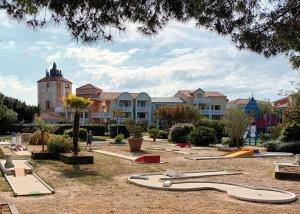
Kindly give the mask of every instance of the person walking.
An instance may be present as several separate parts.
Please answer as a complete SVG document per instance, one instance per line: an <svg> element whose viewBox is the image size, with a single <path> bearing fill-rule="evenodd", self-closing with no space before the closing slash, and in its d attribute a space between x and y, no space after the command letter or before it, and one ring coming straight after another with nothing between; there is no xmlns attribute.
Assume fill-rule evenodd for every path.
<svg viewBox="0 0 300 214"><path fill-rule="evenodd" d="M93 139L92 132L90 129L87 135L87 138L86 149L87 150L88 145L91 151L92 137Z"/></svg>

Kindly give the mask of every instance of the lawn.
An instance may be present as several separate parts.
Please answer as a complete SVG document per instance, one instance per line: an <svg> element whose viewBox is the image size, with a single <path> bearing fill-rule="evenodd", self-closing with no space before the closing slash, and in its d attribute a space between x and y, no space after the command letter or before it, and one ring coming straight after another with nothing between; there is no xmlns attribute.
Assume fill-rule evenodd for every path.
<svg viewBox="0 0 300 214"><path fill-rule="evenodd" d="M204 179L211 181L219 181L234 182L251 186L275 188L282 189L300 195L300 188L299 183L288 181L281 181L274 179L274 161L287 158L268 158L194 161L185 159L183 154L179 154L171 152L154 152L161 155L161 159L168 162L164 164L137 164L127 160L96 153L93 153L95 158L95 164L91 165L83 165L78 169L72 166L66 165L59 161L33 161L33 167L35 172L56 190L55 194L47 196L35 197L20 197L16 198L12 197L10 192L2 192L6 199L14 203L21 213L143 213L256 213L297 213L300 209L300 200L290 204L281 205L259 204L240 201L229 197L224 193L212 191L170 192L147 189L127 183L128 176L135 174L149 172L159 172L167 170L181 170L183 171L192 170L221 169L244 172L242 175L212 177ZM92 145L97 148L129 155L135 155L129 152L128 145L122 146L112 146L105 142ZM224 153L214 150L200 150L198 155L219 155ZM165 142L161 143L145 142L143 147L168 145ZM0 188L5 189L5 183L0 178ZM150 151L144 150L145 153L151 153Z"/></svg>

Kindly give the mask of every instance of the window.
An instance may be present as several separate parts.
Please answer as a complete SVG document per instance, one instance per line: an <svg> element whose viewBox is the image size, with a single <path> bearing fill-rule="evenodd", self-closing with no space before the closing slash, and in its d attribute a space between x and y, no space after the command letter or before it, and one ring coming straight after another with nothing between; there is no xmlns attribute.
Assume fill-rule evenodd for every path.
<svg viewBox="0 0 300 214"><path fill-rule="evenodd" d="M48 88L50 87L50 83L48 81L46 84L47 89Z"/></svg>
<svg viewBox="0 0 300 214"><path fill-rule="evenodd" d="M142 113L138 113L137 117L138 115L138 118L143 119L146 117L145 113L141 112Z"/></svg>
<svg viewBox="0 0 300 214"><path fill-rule="evenodd" d="M198 98L202 98L202 94L198 94Z"/></svg>
<svg viewBox="0 0 300 214"><path fill-rule="evenodd" d="M220 105L215 105L215 109L214 107L215 110L220 110Z"/></svg>
<svg viewBox="0 0 300 214"><path fill-rule="evenodd" d="M70 87L68 83L66 83L65 86L65 88L69 88Z"/></svg>
<svg viewBox="0 0 300 214"><path fill-rule="evenodd" d="M50 101L46 101L46 110L49 110L50 108Z"/></svg>
<svg viewBox="0 0 300 214"><path fill-rule="evenodd" d="M146 102L144 101L138 101L137 104L138 107L145 107L146 106Z"/></svg>

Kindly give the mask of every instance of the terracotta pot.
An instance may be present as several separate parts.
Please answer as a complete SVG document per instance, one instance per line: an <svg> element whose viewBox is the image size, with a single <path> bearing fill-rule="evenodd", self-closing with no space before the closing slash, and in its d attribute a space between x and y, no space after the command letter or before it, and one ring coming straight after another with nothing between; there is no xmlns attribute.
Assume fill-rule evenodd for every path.
<svg viewBox="0 0 300 214"><path fill-rule="evenodd" d="M130 146L130 151L135 152L140 151L141 149L142 144L143 142L143 138L128 138L129 148Z"/></svg>

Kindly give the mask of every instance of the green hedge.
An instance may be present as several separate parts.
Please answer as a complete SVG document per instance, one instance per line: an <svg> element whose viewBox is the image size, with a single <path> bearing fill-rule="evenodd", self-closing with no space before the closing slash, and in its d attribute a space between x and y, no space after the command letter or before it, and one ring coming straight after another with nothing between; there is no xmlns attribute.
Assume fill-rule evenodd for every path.
<svg viewBox="0 0 300 214"><path fill-rule="evenodd" d="M108 129L109 130L109 134L111 138L115 138L117 135L117 125L118 127L118 134L123 134L124 136L124 138L128 138L130 135L128 130L126 126L127 125L122 125L112 124L114 125L110 125Z"/></svg>
<svg viewBox="0 0 300 214"><path fill-rule="evenodd" d="M202 119L201 120L196 122L194 125L196 127L201 126L205 126L214 129L217 141L217 143L221 144L222 142L222 137L224 136L225 128L224 122L218 120L214 120Z"/></svg>
<svg viewBox="0 0 300 214"><path fill-rule="evenodd" d="M70 152L72 150L73 146L73 145L70 138L66 138L65 136L59 136L55 135L51 137L49 144L47 144L47 148L49 153L57 155L57 154L62 153Z"/></svg>
<svg viewBox="0 0 300 214"><path fill-rule="evenodd" d="M85 140L86 138L87 140L87 130L84 128L79 128L79 139ZM71 129L67 129L69 130L65 130L64 135L66 135L72 138L73 136L73 130Z"/></svg>
<svg viewBox="0 0 300 214"><path fill-rule="evenodd" d="M169 137L168 136L169 141L171 141L175 143L187 143L188 141L188 136L190 133L194 128L195 127L191 124L185 123L180 123L173 125L170 130Z"/></svg>
<svg viewBox="0 0 300 214"><path fill-rule="evenodd" d="M9 134L12 132L33 132L35 129L35 125L33 124L13 124L15 125L7 126L0 125L0 135L4 135ZM79 127L84 128L88 131L91 130L94 136L104 136L106 131L106 130L105 126L101 125L82 125ZM65 131L72 128L72 124L54 124L55 129L54 134L61 135L63 135Z"/></svg>
<svg viewBox="0 0 300 214"><path fill-rule="evenodd" d="M275 141L271 141L266 143L265 142L264 147L268 150L266 151L273 152L287 152L296 154L300 154L300 141L292 142L285 142Z"/></svg>
<svg viewBox="0 0 300 214"><path fill-rule="evenodd" d="M300 124L293 122L288 124L283 128L283 129L281 133L280 140L283 142L287 142L300 141Z"/></svg>
<svg viewBox="0 0 300 214"><path fill-rule="evenodd" d="M199 126L192 130L188 136L189 141L194 145L199 146L208 146L211 144L216 144L217 142L215 131L214 129L204 126Z"/></svg>

